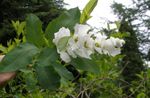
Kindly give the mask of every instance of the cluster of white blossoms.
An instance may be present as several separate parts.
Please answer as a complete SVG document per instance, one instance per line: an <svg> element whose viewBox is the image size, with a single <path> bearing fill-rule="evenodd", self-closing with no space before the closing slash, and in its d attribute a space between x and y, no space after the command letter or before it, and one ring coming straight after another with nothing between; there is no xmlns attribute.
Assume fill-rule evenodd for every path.
<svg viewBox="0 0 150 98"><path fill-rule="evenodd" d="M80 57L84 58L91 59L90 55L96 52L100 54L106 54L111 56L115 56L119 54L120 54L121 48L125 42L124 40L117 38L111 37L109 38L105 35L101 33L96 33L92 31L91 32L91 27L87 25L80 24L76 24L74 28L74 31L73 36L71 33L69 29L63 27L59 29L59 31L54 34L54 36L53 43L58 47L59 44L57 43L59 42L61 38L68 37L69 37L68 41L66 45L65 49L61 50L58 48L57 48L57 52L60 54L60 58L65 62L67 63L71 61L71 58L75 58Z"/></svg>

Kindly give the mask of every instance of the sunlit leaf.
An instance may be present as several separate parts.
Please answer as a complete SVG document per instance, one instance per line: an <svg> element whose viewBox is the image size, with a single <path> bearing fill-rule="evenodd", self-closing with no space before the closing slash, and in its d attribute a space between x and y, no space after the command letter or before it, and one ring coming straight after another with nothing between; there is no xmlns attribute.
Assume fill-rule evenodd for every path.
<svg viewBox="0 0 150 98"><path fill-rule="evenodd" d="M142 92L138 94L136 98L146 98L146 97L145 93Z"/></svg>
<svg viewBox="0 0 150 98"><path fill-rule="evenodd" d="M123 38L131 36L130 35L130 33L126 32L120 33L122 32L118 32L116 33L112 33L110 36L118 38Z"/></svg>
<svg viewBox="0 0 150 98"><path fill-rule="evenodd" d="M92 17L90 15L93 10L97 4L98 0L90 0L83 10L83 11L80 18L80 22L81 24L86 22L86 21L90 18Z"/></svg>

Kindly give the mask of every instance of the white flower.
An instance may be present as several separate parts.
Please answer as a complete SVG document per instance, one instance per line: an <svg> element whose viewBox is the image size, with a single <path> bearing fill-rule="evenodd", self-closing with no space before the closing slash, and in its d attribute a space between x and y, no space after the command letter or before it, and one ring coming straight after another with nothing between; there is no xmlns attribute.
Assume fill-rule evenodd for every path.
<svg viewBox="0 0 150 98"><path fill-rule="evenodd" d="M104 44L106 45L103 45L103 53L106 54L113 56L115 56L119 54L120 54L121 49L119 48L115 48L115 46L114 46L112 41L109 39L105 41Z"/></svg>
<svg viewBox="0 0 150 98"><path fill-rule="evenodd" d="M118 39L119 38L110 37L110 38L102 42L104 43L101 44L102 50L103 48L103 53L106 54L113 56L115 56L121 53L121 49L120 49L124 43L124 40Z"/></svg>
<svg viewBox="0 0 150 98"><path fill-rule="evenodd" d="M78 57L77 56L75 52L78 48L73 39L71 38L68 43L67 51L70 56L74 58Z"/></svg>
<svg viewBox="0 0 150 98"><path fill-rule="evenodd" d="M91 37L91 33L89 33L87 32L91 29L90 26L86 25L76 24L75 28L74 26L75 31L73 36L72 37L68 42L68 46L67 50L68 54L74 58L76 58L78 56L85 58L89 58L90 60L90 56L93 52L93 48L94 42L92 38Z"/></svg>
<svg viewBox="0 0 150 98"><path fill-rule="evenodd" d="M93 52L94 54L94 47L93 49L94 44L94 40L90 37L87 35L88 36L79 37L78 42L76 42L76 43L78 47L77 51L76 49L76 54L81 57L90 59L90 56Z"/></svg>
<svg viewBox="0 0 150 98"><path fill-rule="evenodd" d="M77 33L78 36L82 36L87 35L87 32L91 29L90 26L86 25L78 24L76 24L74 28L75 32L74 31L75 36Z"/></svg>
<svg viewBox="0 0 150 98"><path fill-rule="evenodd" d="M93 47L91 39L85 38L87 37L78 37L78 38L77 42L75 37L74 37L70 39L68 43L68 47L67 50L68 54L74 58L76 58L78 56L85 58L90 58L90 56L93 52L92 49L92 45Z"/></svg>
<svg viewBox="0 0 150 98"><path fill-rule="evenodd" d="M91 59L90 55L95 53L96 50L99 54L106 54L111 56L115 56L119 54L120 54L121 50L120 48L122 47L125 42L124 40L117 38L112 37L108 38L107 37L107 36L102 33L96 33L92 31L89 30L91 29L89 25L76 24L74 28L74 33L71 37L70 31L69 29L62 27L59 31L55 33L55 38L53 40L56 46L57 47L58 47L58 43L60 39L64 37L69 36L69 38L65 44L65 50L61 50L61 51L57 48L57 51L60 55L60 57L64 62L69 63L71 60L71 58L75 58L80 57L84 58Z"/></svg>
<svg viewBox="0 0 150 98"><path fill-rule="evenodd" d="M67 52L63 51L61 52L60 53L60 57L64 62L68 63L72 60L71 59Z"/></svg>
<svg viewBox="0 0 150 98"><path fill-rule="evenodd" d="M121 39L112 37L110 37L110 39L113 43L116 48L119 48L123 46L124 43L125 45L125 41Z"/></svg>
<svg viewBox="0 0 150 98"><path fill-rule="evenodd" d="M59 31L54 34L53 44L54 42L57 47L57 45L59 40L64 37L66 36L70 36L70 30L67 28L63 27L59 29Z"/></svg>
<svg viewBox="0 0 150 98"><path fill-rule="evenodd" d="M125 41L121 39L117 38L116 37L116 41L115 46L119 48L123 46L125 43Z"/></svg>
<svg viewBox="0 0 150 98"><path fill-rule="evenodd" d="M101 33L97 33L93 35L96 37L94 41L95 43L94 48L98 53L102 54L103 48L102 50L102 45L106 40L107 36Z"/></svg>

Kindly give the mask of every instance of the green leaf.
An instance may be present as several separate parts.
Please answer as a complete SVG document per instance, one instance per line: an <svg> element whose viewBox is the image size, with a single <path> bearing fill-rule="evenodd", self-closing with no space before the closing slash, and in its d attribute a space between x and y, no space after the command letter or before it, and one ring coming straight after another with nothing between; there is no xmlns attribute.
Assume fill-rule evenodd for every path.
<svg viewBox="0 0 150 98"><path fill-rule="evenodd" d="M12 50L8 53L6 55L2 61L1 63L0 61L0 72L4 72L17 71L17 70L26 68L28 64L31 64L34 56L38 53L39 53L39 49L35 46L33 44L25 43L23 44L22 44Z"/></svg>
<svg viewBox="0 0 150 98"><path fill-rule="evenodd" d="M0 51L4 53L7 53L7 48L1 44L0 45Z"/></svg>
<svg viewBox="0 0 150 98"><path fill-rule="evenodd" d="M56 62L56 59L57 61L59 57L57 52L55 48L49 48L47 47L43 49L38 56L37 61L37 65L42 67L43 66L49 66L47 65L52 64L52 62Z"/></svg>
<svg viewBox="0 0 150 98"><path fill-rule="evenodd" d="M67 70L64 66L58 63L54 63L52 64L55 69L61 77L63 80L73 80L74 77L73 77L72 73Z"/></svg>
<svg viewBox="0 0 150 98"><path fill-rule="evenodd" d="M26 22L22 22L20 23L19 21L15 21L17 22L12 21L12 24L17 33L17 37L19 37L22 32L23 34L24 29L26 25Z"/></svg>
<svg viewBox="0 0 150 98"><path fill-rule="evenodd" d="M37 66L43 67L48 66L53 66L56 71L61 77L62 78L68 80L72 80L73 78L72 74L62 65L56 62L57 61L59 57L55 48L54 49L52 48L46 48L44 49L43 49L41 53L39 55L37 59Z"/></svg>
<svg viewBox="0 0 150 98"><path fill-rule="evenodd" d="M147 75L150 81L150 69L147 69Z"/></svg>
<svg viewBox="0 0 150 98"><path fill-rule="evenodd" d="M57 48L61 51L66 49L67 44L70 37L71 36L67 36L62 38L58 41L58 43Z"/></svg>
<svg viewBox="0 0 150 98"><path fill-rule="evenodd" d="M60 77L53 67L54 66L46 66L42 67L40 66L36 66L36 70L38 79L40 85L45 89L55 90L55 89L59 88L60 84Z"/></svg>
<svg viewBox="0 0 150 98"><path fill-rule="evenodd" d="M22 79L23 78L26 85L26 89L30 92L36 91L38 89L34 89L37 87L37 82L38 82L36 78L37 78L34 71L30 69L21 69L23 70L19 70L24 74L21 74Z"/></svg>
<svg viewBox="0 0 150 98"><path fill-rule="evenodd" d="M138 94L136 98L146 98L146 97L145 93L142 92Z"/></svg>
<svg viewBox="0 0 150 98"><path fill-rule="evenodd" d="M112 33L110 36L118 38L123 38L131 36L130 35L130 33L126 32L121 32L123 33L118 32L116 33Z"/></svg>
<svg viewBox="0 0 150 98"><path fill-rule="evenodd" d="M27 22L21 22L18 27L18 28L17 32L18 36L22 33L25 27L26 23Z"/></svg>
<svg viewBox="0 0 150 98"><path fill-rule="evenodd" d="M71 63L75 68L85 71L87 71L97 74L100 72L99 67L95 62L89 59L81 58L77 58L73 59Z"/></svg>
<svg viewBox="0 0 150 98"><path fill-rule="evenodd" d="M45 44L44 35L42 29L42 23L39 19L38 17L33 14L29 14L26 20L26 36L27 42L33 43L34 44L39 47L45 46L46 42Z"/></svg>
<svg viewBox="0 0 150 98"><path fill-rule="evenodd" d="M54 37L54 33L58 31L60 31L58 30L62 27L65 27L70 29L72 31L76 23L79 23L80 15L80 10L77 8L73 8L75 9L71 9L68 11L66 11L57 18L53 20L53 21L49 23L46 29L46 35L47 39L49 39L50 46L53 46L53 42L52 41Z"/></svg>
<svg viewBox="0 0 150 98"><path fill-rule="evenodd" d="M80 18L80 23L82 24L86 22L90 17L91 19L91 16L90 15L93 10L97 4L98 0L90 0L83 10L83 11Z"/></svg>

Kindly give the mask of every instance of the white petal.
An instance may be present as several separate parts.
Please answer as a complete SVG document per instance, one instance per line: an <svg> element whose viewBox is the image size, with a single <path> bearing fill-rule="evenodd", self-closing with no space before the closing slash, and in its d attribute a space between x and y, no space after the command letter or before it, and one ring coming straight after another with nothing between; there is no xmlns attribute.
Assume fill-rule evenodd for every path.
<svg viewBox="0 0 150 98"><path fill-rule="evenodd" d="M91 59L90 55L94 52L90 51L89 51L84 48L80 49L79 48L76 52L77 55L84 58Z"/></svg>
<svg viewBox="0 0 150 98"><path fill-rule="evenodd" d="M122 47L125 42L124 40L118 38L110 37L111 41L113 42L114 46L119 48Z"/></svg>
<svg viewBox="0 0 150 98"><path fill-rule="evenodd" d="M63 28L58 29L60 30L54 34L53 44L54 42L55 44L56 46L58 42L62 37L69 36L70 36L70 30L67 28L61 27Z"/></svg>
<svg viewBox="0 0 150 98"><path fill-rule="evenodd" d="M68 47L67 50L68 53L71 57L76 58L78 56L75 54L75 50L74 47Z"/></svg>
<svg viewBox="0 0 150 98"><path fill-rule="evenodd" d="M120 48L116 48L115 44L117 43L115 41L117 40L114 38L109 38L111 39L106 39L108 40L104 41L104 43L102 43L103 53L106 54L113 56L115 56L119 54L120 54L121 49Z"/></svg>
<svg viewBox="0 0 150 98"><path fill-rule="evenodd" d="M108 51L111 53L108 53L112 56L115 56L121 53L121 49L119 48L115 49L112 51Z"/></svg>
<svg viewBox="0 0 150 98"><path fill-rule="evenodd" d="M95 47L95 50L100 54L102 54L102 48L98 47Z"/></svg>
<svg viewBox="0 0 150 98"><path fill-rule="evenodd" d="M69 53L67 53L63 51L64 52L60 52L60 57L64 62L69 63L71 60L70 56L67 54Z"/></svg>
<svg viewBox="0 0 150 98"><path fill-rule="evenodd" d="M75 32L73 33L80 35L78 36L83 36L87 34L87 32L91 29L90 26L86 25L78 24L76 24L74 28Z"/></svg>

